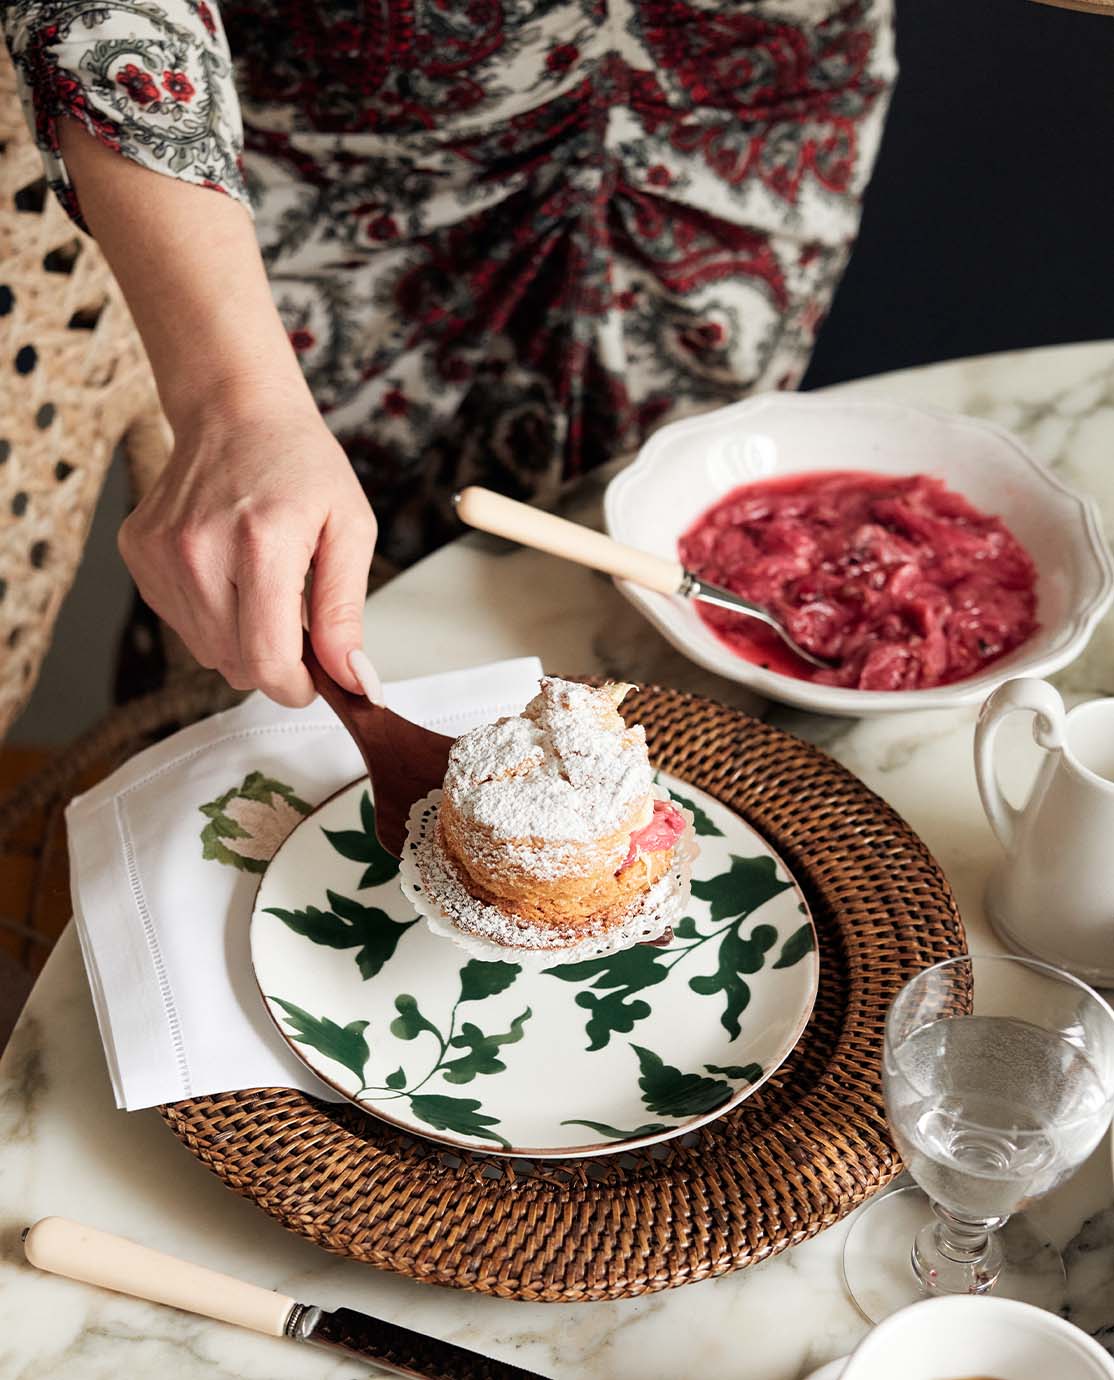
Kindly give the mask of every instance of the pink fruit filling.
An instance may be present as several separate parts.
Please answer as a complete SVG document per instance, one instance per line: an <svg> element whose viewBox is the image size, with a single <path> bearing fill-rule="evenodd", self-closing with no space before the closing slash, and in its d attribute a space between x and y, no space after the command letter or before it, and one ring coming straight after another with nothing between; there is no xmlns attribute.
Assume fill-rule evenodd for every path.
<svg viewBox="0 0 1114 1380"><path fill-rule="evenodd" d="M901 477L837 471L801 474L741 486L709 509L679 540L681 561L697 574L775 612L801 646L836 665L830 670L812 670L752 619L700 604L698 613L724 643L741 657L783 674L827 684L880 691L926 688L970 676L1023 643L1036 629L1036 570L1029 555L1000 519L981 512L938 480L924 475Z"/></svg>
<svg viewBox="0 0 1114 1380"><path fill-rule="evenodd" d="M673 847L684 831L686 822L674 805L668 801L654 800L652 818L644 827L632 834L629 851L619 870L621 872L631 865L641 856L658 852Z"/></svg>

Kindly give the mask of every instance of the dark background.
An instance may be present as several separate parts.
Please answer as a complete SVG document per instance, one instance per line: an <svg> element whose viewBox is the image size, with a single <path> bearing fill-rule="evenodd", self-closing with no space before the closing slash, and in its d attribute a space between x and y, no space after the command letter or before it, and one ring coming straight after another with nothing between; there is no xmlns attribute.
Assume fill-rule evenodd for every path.
<svg viewBox="0 0 1114 1380"><path fill-rule="evenodd" d="M897 0L897 53L901 68L875 171L866 195L861 232L804 381L805 388L959 356L1046 344L1114 337L1114 15L1073 12L1026 0Z"/></svg>

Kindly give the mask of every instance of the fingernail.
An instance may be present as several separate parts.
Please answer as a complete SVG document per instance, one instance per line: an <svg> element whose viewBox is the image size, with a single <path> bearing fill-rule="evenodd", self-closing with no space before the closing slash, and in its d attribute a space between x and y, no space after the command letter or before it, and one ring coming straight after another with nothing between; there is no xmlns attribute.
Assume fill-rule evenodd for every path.
<svg viewBox="0 0 1114 1380"><path fill-rule="evenodd" d="M348 657L348 665L365 695L372 704L384 705L383 691L380 679L367 654L361 650L353 650Z"/></svg>

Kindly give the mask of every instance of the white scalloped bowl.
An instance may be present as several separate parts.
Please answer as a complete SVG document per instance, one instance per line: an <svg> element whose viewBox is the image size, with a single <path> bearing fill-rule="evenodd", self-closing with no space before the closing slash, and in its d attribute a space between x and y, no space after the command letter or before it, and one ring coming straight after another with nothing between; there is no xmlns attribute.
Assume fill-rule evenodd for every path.
<svg viewBox="0 0 1114 1380"><path fill-rule="evenodd" d="M664 426L644 445L634 462L608 484L604 506L606 526L612 537L641 549L676 560L678 539L713 503L741 484L778 475L823 470L856 470L895 475L926 473L938 477L984 512L1000 516L1029 552L1036 564L1039 629L1028 641L978 675L926 690L887 692L832 687L786 676L741 659L715 637L688 601L617 581L620 590L678 650L700 665L776 700L811 711L858 716L977 703L1005 679L1020 675L1044 676L1065 666L1081 652L1114 595L1114 565L1093 502L1069 489L1006 431L982 420L884 402L845 400L819 395L770 393Z"/></svg>

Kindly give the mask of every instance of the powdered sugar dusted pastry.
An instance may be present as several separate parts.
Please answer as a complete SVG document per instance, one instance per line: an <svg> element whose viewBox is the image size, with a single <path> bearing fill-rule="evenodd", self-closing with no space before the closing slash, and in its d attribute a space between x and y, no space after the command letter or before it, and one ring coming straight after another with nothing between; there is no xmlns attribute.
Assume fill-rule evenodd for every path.
<svg viewBox="0 0 1114 1380"><path fill-rule="evenodd" d="M429 820L415 859L427 893L458 929L511 948L564 949L623 928L631 941L661 931L683 912L686 869L678 870L679 855L692 853L692 828L675 806L655 792L642 727L625 725L617 707L632 686L615 684L597 688L548 677L521 716L506 718L463 735L452 748L435 825Z"/></svg>

